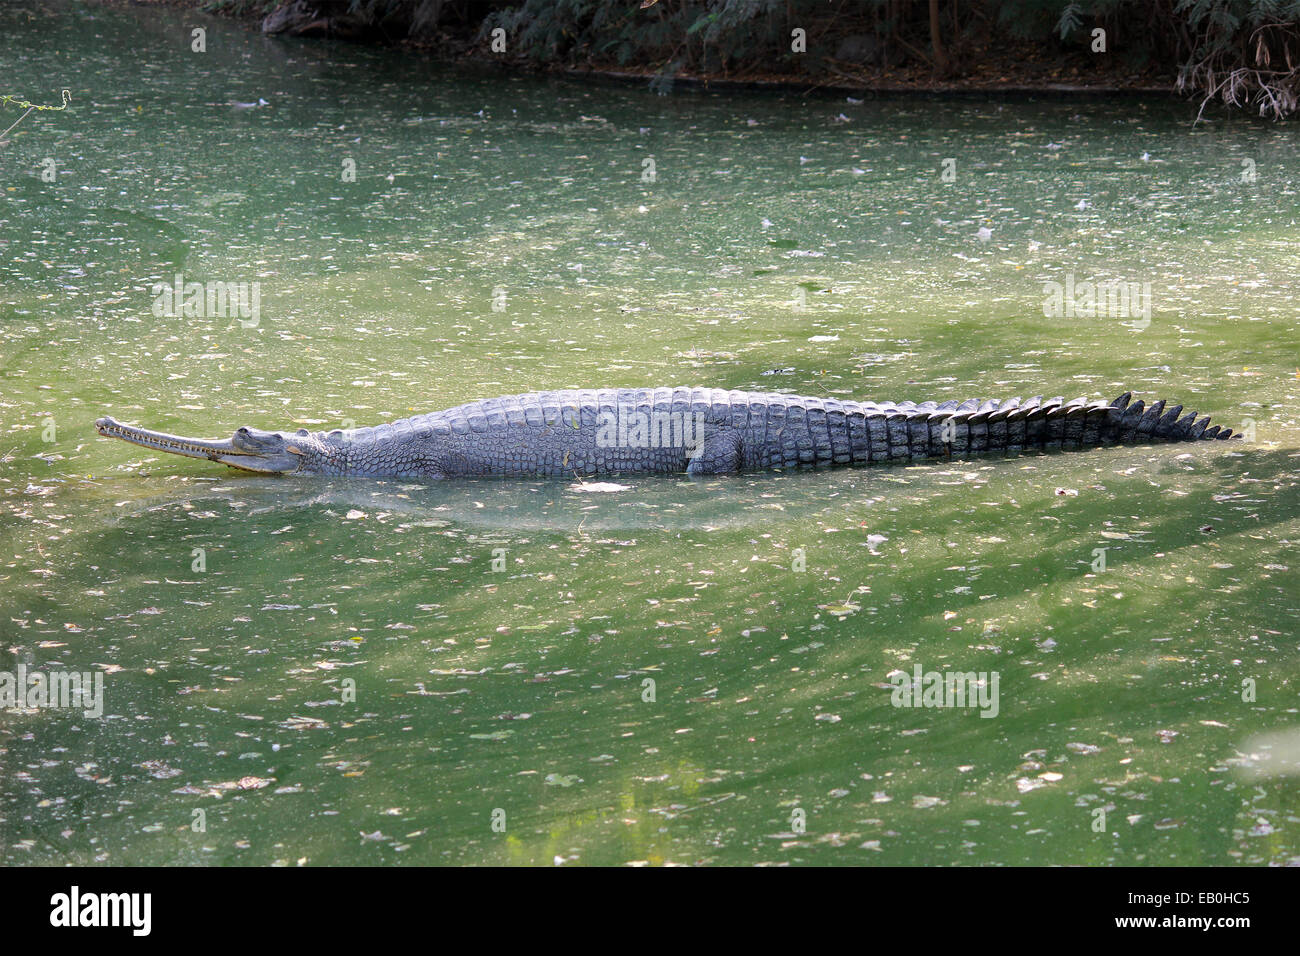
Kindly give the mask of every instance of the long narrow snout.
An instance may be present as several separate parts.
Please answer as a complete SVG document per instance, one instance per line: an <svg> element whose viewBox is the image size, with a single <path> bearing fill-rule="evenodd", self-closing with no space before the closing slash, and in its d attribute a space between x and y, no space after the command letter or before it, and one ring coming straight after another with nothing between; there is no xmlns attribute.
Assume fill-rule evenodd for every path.
<svg viewBox="0 0 1300 956"><path fill-rule="evenodd" d="M301 452L280 433L241 428L229 439L206 439L185 437L120 423L110 417L102 417L94 423L100 435L119 439L138 446L190 458L209 460L247 471L260 473L285 474L297 471L301 464Z"/></svg>
<svg viewBox="0 0 1300 956"><path fill-rule="evenodd" d="M219 460L221 455L245 455L228 439L200 439L173 435L121 423L110 417L102 417L95 422L96 429L101 436L116 438L140 446L196 459Z"/></svg>

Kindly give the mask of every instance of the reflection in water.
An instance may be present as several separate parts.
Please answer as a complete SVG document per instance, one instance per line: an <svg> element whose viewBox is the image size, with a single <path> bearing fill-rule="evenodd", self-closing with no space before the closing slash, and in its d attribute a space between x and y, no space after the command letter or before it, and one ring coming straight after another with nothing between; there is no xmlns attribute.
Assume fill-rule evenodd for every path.
<svg viewBox="0 0 1300 956"><path fill-rule="evenodd" d="M1243 758L1239 761L1243 774L1251 779L1267 779L1300 776L1300 729L1293 728L1255 736L1245 742L1242 747Z"/></svg>

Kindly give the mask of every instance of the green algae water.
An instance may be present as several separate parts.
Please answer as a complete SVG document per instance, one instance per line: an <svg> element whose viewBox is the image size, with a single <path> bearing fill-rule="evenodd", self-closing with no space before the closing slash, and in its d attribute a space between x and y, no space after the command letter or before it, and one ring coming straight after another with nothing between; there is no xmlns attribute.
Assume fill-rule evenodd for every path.
<svg viewBox="0 0 1300 956"><path fill-rule="evenodd" d="M70 109L29 115L0 149L0 670L102 674L102 715L33 705L0 711L0 862L7 864L1294 864L1300 861L1300 783L1279 760L1300 735L1300 470L1296 128L1216 113L1194 127L1195 106L1167 99L882 99L647 90L448 69L396 51L268 40L237 25L167 12L24 4L0 8L2 91ZM1244 442L1111 449L1000 460L709 480L635 479L604 493L563 481L359 482L256 477L95 437L100 414L185 435L226 436L237 426L314 429L372 424L483 397L546 388L677 384L889 400L1058 395L1169 397L1249 435ZM160 287L244 282L258 294L256 312L157 309ZM953 672L978 676L986 706L927 706L899 681ZM1050 288L1117 281L1134 292L1118 309L1051 314ZM190 49L195 25L206 27L206 53Z"/></svg>

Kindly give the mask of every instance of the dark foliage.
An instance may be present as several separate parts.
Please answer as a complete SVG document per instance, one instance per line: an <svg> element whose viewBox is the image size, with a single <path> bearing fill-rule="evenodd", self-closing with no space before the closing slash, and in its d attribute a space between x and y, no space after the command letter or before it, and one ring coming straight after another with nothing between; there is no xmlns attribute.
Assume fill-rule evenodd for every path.
<svg viewBox="0 0 1300 956"><path fill-rule="evenodd" d="M351 19L373 26L387 36L430 40L457 37L488 50L496 30L504 30L507 57L546 66L652 71L663 85L680 75L862 81L892 70L928 71L934 78L959 83L987 68L990 52L1016 47L1048 64L1095 63L1100 55L1131 68L1156 72L1184 91L1278 118L1295 112L1300 95L1300 0L948 0L433 0L318 0L317 6L343 7ZM1098 50L1098 31L1103 31L1104 53ZM795 31L804 31L802 50ZM258 0L216 0L236 4Z"/></svg>

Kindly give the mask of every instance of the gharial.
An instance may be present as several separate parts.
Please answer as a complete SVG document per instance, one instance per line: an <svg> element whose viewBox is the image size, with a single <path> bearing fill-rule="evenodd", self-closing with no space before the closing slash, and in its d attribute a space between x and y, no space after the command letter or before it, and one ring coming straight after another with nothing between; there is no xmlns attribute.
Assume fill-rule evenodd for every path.
<svg viewBox="0 0 1300 956"><path fill-rule="evenodd" d="M277 474L385 477L422 481L471 476L556 477L684 473L693 476L1013 454L1026 450L1080 449L1111 445L1227 439L1233 432L1162 401L1146 406L1126 392L1113 402L1055 398L882 403L705 388L609 389L541 391L478 401L374 427L327 431L270 432L242 426L225 440L188 438L126 425L104 416L95 423L99 434L168 453L212 460L246 471Z"/></svg>

